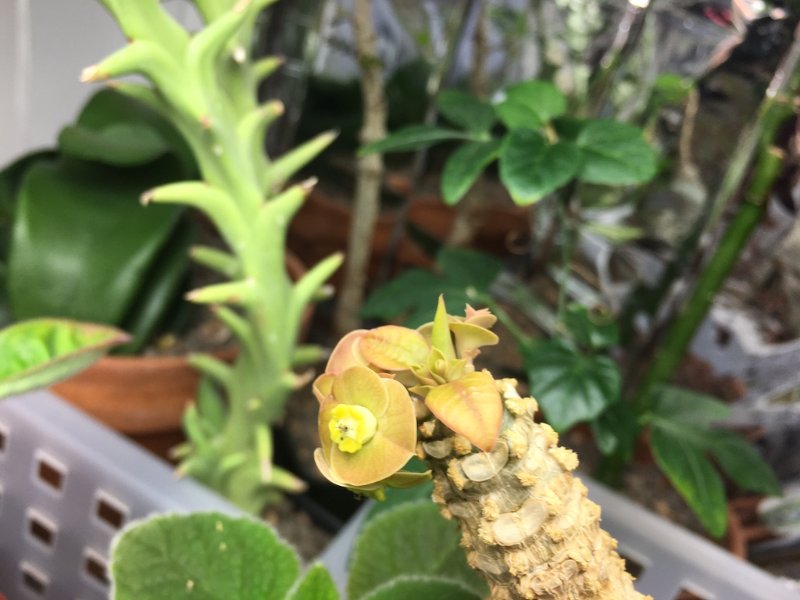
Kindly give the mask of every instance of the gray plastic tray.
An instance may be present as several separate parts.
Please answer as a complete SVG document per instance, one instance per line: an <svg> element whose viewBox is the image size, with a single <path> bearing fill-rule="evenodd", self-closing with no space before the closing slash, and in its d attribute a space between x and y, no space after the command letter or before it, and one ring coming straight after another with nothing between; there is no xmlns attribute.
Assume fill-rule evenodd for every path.
<svg viewBox="0 0 800 600"><path fill-rule="evenodd" d="M118 530L130 521L153 513L213 510L231 514L241 514L233 505L193 481L176 479L169 466L49 393L36 392L0 401L0 591L10 600L97 600L107 598L109 593L106 569L110 541Z"/></svg>

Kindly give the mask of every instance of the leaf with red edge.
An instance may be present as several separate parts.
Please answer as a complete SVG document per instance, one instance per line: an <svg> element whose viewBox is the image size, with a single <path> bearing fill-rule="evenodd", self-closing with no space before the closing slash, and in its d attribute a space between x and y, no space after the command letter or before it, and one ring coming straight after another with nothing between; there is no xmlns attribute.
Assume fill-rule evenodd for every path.
<svg viewBox="0 0 800 600"><path fill-rule="evenodd" d="M494 447L498 437L503 413L502 400L492 376L484 371L470 373L459 379L433 388L426 396L425 403L434 415L445 425L456 433L465 437L478 448L488 452Z"/></svg>
<svg viewBox="0 0 800 600"><path fill-rule="evenodd" d="M325 373L336 375L353 366L366 366L366 362L358 351L358 341L369 331L361 329L352 331L343 337L332 351L325 369Z"/></svg>
<svg viewBox="0 0 800 600"><path fill-rule="evenodd" d="M408 370L413 366L423 363L427 358L429 351L429 347L424 337L417 331L403 327L391 325L387 325L366 332L360 339L358 343L358 349L362 357L376 367L383 370L396 371Z"/></svg>

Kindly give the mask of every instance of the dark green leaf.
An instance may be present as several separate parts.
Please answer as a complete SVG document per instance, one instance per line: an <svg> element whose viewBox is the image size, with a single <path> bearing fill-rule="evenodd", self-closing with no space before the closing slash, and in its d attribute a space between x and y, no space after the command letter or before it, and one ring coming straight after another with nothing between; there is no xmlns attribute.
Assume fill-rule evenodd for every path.
<svg viewBox="0 0 800 600"><path fill-rule="evenodd" d="M167 143L156 130L133 123L115 123L99 131L95 131L79 126L68 126L61 131L58 142L60 150L66 155L84 160L97 161L112 165L125 166L135 166L145 164L161 156L170 149Z"/></svg>
<svg viewBox="0 0 800 600"><path fill-rule="evenodd" d="M655 390L652 405L653 418L661 422L669 422L682 423L697 426L706 426L713 422L725 419L730 413L730 408L718 400L705 394L682 388L664 385Z"/></svg>
<svg viewBox="0 0 800 600"><path fill-rule="evenodd" d="M575 142L580 134L585 125L588 121L584 119L566 116L562 116L553 120L552 124L560 140Z"/></svg>
<svg viewBox="0 0 800 600"><path fill-rule="evenodd" d="M103 355L108 349L127 340L129 336L116 329L90 324L58 319L35 319L14 324L0 331L0 398L40 387L44 387L70 376L87 367Z"/></svg>
<svg viewBox="0 0 800 600"><path fill-rule="evenodd" d="M447 579L428 576L405 576L392 579L362 598L365 600L480 600L482 596L458 583Z"/></svg>
<svg viewBox="0 0 800 600"><path fill-rule="evenodd" d="M114 324L121 323L147 280L150 267L174 231L183 208L170 206L141 207L138 200L144 190L169 180L175 173L175 160L167 157L145 168L112 169L85 163L66 162L40 163L31 168L22 185L10 255L8 289L12 311L18 319L57 315L80 320Z"/></svg>
<svg viewBox="0 0 800 600"><path fill-rule="evenodd" d="M517 204L525 205L534 203L568 182L575 176L580 166L580 153L572 144L564 143L549 144L541 134L528 129L516 129L507 135L500 156L500 178Z"/></svg>
<svg viewBox="0 0 800 600"><path fill-rule="evenodd" d="M302 579L288 595L286 600L339 600L339 595L335 585L327 569L322 564L317 564L309 568Z"/></svg>
<svg viewBox="0 0 800 600"><path fill-rule="evenodd" d="M284 600L299 574L299 562L293 550L277 538L274 532L262 522L246 518L237 519L214 513L195 513L187 515L158 516L138 523L125 531L112 549L111 568L115 589L114 600L232 600Z"/></svg>
<svg viewBox="0 0 800 600"><path fill-rule="evenodd" d="M609 407L596 419L591 422L592 431L599 449L606 456L613 455L618 456L623 462L627 462L632 457L636 439L640 429L633 411L629 403L625 402L617 402Z"/></svg>
<svg viewBox="0 0 800 600"><path fill-rule="evenodd" d="M620 376L618 367L610 358L603 356L585 356L558 341L548 341L523 349L526 368L532 393L539 403L549 424L557 431L562 432L577 423L594 419L620 398Z"/></svg>
<svg viewBox="0 0 800 600"><path fill-rule="evenodd" d="M437 107L444 117L453 124L475 133L485 133L490 129L495 120L495 112L493 106L478 99L473 95L457 90L443 90L438 96L436 100Z"/></svg>
<svg viewBox="0 0 800 600"><path fill-rule="evenodd" d="M356 600L363 598L391 579L401 576L432 576L445 577L461 584L481 597L486 596L486 584L467 564L463 548L459 546L460 533L455 523L445 520L439 513L438 506L428 501L403 504L376 517L365 526L353 551L352 562L348 584L349 598Z"/></svg>
<svg viewBox="0 0 800 600"><path fill-rule="evenodd" d="M616 345L619 339L619 330L611 314L596 310L592 310L581 304L573 303L568 306L564 316L564 323L576 342L584 347L598 350L607 348Z"/></svg>
<svg viewBox="0 0 800 600"><path fill-rule="evenodd" d="M704 454L704 449L694 442L702 432L696 432L692 435L682 435L680 430L668 430L654 425L651 431L651 444L654 457L658 465L698 517L710 534L720 538L725 532L727 524L727 508L724 488L722 480ZM683 431L690 428L686 426Z"/></svg>
<svg viewBox="0 0 800 600"><path fill-rule="evenodd" d="M468 142L455 151L448 159L443 169L441 185L444 200L449 205L454 205L466 194L481 174L486 166L498 157L501 143L498 139L486 142Z"/></svg>
<svg viewBox="0 0 800 600"><path fill-rule="evenodd" d="M437 267L446 279L465 288L472 287L481 293L488 293L490 287L500 273L503 266L501 261L490 255L475 250L451 247L444 247L437 256ZM459 310L462 308L452 305L453 310Z"/></svg>
<svg viewBox="0 0 800 600"><path fill-rule="evenodd" d="M719 430L709 431L708 448L724 472L738 485L743 489L769 495L782 495L781 486L769 464L765 462L758 452L750 443L734 432Z"/></svg>
<svg viewBox="0 0 800 600"><path fill-rule="evenodd" d="M361 147L358 152L360 156L373 153L398 152L415 150L427 147L442 141L470 139L470 136L457 130L447 128L424 125L417 125L404 128L393 133L381 140Z"/></svg>
<svg viewBox="0 0 800 600"><path fill-rule="evenodd" d="M567 106L565 97L551 82L533 80L512 85L505 90L505 99L495 107L499 117L508 128L512 130L519 128L534 128L542 126L552 119L564 113Z"/></svg>
<svg viewBox="0 0 800 600"><path fill-rule="evenodd" d="M404 272L384 285L373 291L362 306L361 315L365 318L378 318L388 321L417 309L421 305L430 304L431 295L439 289L440 279L429 270L413 269Z"/></svg>
<svg viewBox="0 0 800 600"><path fill-rule="evenodd" d="M631 125L611 120L592 120L585 124L577 138L576 143L584 157L578 176L583 182L610 185L623 185L647 182L655 175L657 168L657 154L643 138L641 130Z"/></svg>

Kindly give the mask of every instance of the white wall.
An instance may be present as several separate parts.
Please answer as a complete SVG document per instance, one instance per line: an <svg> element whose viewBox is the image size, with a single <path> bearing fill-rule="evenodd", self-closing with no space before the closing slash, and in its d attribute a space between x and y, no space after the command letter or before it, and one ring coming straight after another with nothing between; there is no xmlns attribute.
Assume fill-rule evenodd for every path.
<svg viewBox="0 0 800 600"><path fill-rule="evenodd" d="M0 167L22 153L54 144L58 131L75 117L81 106L96 86L79 83L81 69L96 62L125 43L124 38L98 0L0 0ZM197 19L187 6L173 1L168 3L181 22L197 23Z"/></svg>

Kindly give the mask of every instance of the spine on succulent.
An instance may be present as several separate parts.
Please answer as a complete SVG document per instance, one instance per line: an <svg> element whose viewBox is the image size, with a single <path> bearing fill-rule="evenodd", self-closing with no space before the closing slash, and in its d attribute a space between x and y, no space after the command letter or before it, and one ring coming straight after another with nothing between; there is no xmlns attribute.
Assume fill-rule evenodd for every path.
<svg viewBox="0 0 800 600"><path fill-rule="evenodd" d="M186 295L186 299L192 302L200 304L229 304L243 306L251 304L255 300L254 286L254 282L250 279L214 284L193 290Z"/></svg>
<svg viewBox="0 0 800 600"><path fill-rule="evenodd" d="M212 247L200 245L195 245L190 248L190 257L197 263L225 276L229 279L235 279L242 276L240 261L234 256L224 251Z"/></svg>
<svg viewBox="0 0 800 600"><path fill-rule="evenodd" d="M245 114L237 126L237 135L249 149L255 164L261 164L265 169L268 163L263 149L264 143L264 137L269 126L273 122L284 113L284 104L279 101L270 101Z"/></svg>
<svg viewBox="0 0 800 600"><path fill-rule="evenodd" d="M263 186L266 193L281 187L298 171L316 157L332 143L337 136L337 132L327 132L318 135L275 160L264 173Z"/></svg>
<svg viewBox="0 0 800 600"><path fill-rule="evenodd" d="M189 181L168 184L154 188L144 193L141 198L141 204L146 205L152 202L159 203L180 204L196 208L204 212L213 222L225 240L232 248L236 248L241 241L247 226L231 197L226 191L200 181Z"/></svg>
<svg viewBox="0 0 800 600"><path fill-rule="evenodd" d="M257 60L253 65L253 75L259 83L271 75L284 64L285 60L282 56L270 56Z"/></svg>
<svg viewBox="0 0 800 600"><path fill-rule="evenodd" d="M178 55L182 53L189 39L187 32L181 27L161 5L160 0L139 0L132 2L125 0L99 0L120 24L126 36L130 39L147 39L161 42L171 54Z"/></svg>
<svg viewBox="0 0 800 600"><path fill-rule="evenodd" d="M299 321L301 312L307 304L313 300L317 295L326 282L341 265L344 261L344 257L343 253L335 253L319 262L306 273L295 285L292 292L291 313L290 319Z"/></svg>
<svg viewBox="0 0 800 600"><path fill-rule="evenodd" d="M599 600L630 600L647 598L634 590L633 579L625 570L624 560L616 553L616 541L600 527L600 508L586 497L586 487L571 473L578 465L577 454L558 445L558 435L548 425L535 423L533 416L538 408L534 399L520 397L512 380L496 381L506 409L506 424L491 453L478 450L464 438L443 427L434 419L422 422L418 453L430 464L434 482L434 498L447 518L455 519L460 526L469 564L483 574L490 586L493 600L537 599L542 600L592 599Z"/></svg>
<svg viewBox="0 0 800 600"><path fill-rule="evenodd" d="M191 366L200 371L227 389L230 387L232 380L232 371L230 366L220 360L205 354L190 354L188 360Z"/></svg>

